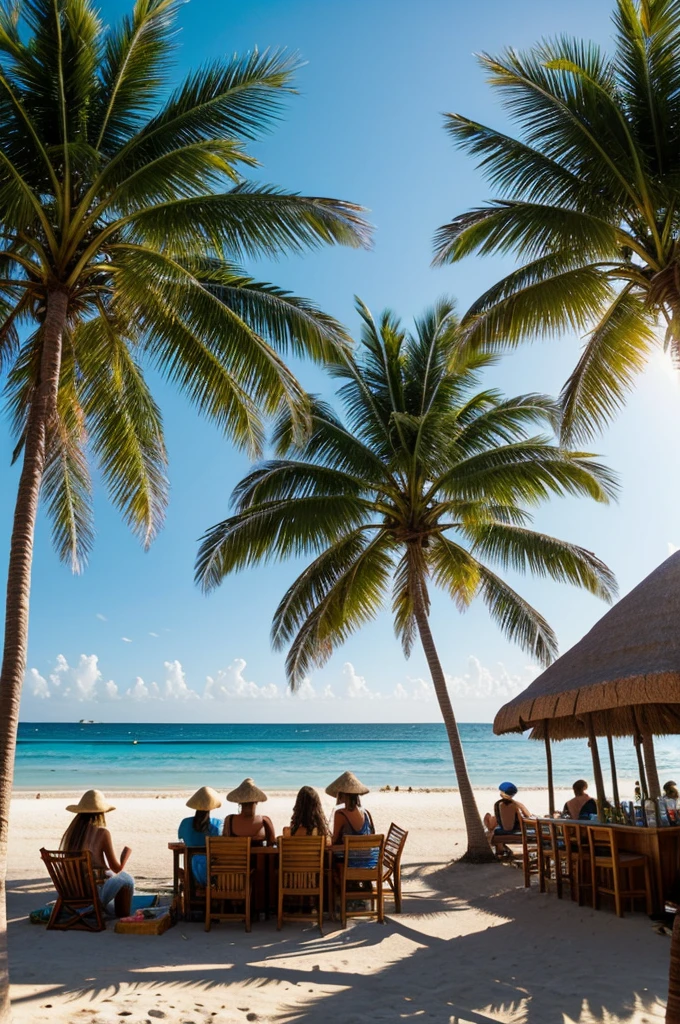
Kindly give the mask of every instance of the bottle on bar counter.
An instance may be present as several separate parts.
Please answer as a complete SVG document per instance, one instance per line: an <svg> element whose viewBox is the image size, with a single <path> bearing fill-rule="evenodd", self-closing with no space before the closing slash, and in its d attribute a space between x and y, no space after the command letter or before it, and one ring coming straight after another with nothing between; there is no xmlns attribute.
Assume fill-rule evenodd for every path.
<svg viewBox="0 0 680 1024"><path fill-rule="evenodd" d="M657 819L657 809L654 799L649 798L644 801L644 816L647 828L656 828L658 824Z"/></svg>
<svg viewBox="0 0 680 1024"><path fill-rule="evenodd" d="M667 806L667 801L664 797L659 797L656 802L657 808L657 821L659 827L667 827L671 824Z"/></svg>

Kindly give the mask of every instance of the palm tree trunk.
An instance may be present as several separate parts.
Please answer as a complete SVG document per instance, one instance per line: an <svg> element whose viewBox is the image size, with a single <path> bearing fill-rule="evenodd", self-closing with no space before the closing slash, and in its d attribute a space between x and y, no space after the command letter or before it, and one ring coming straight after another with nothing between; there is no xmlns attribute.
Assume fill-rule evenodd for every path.
<svg viewBox="0 0 680 1024"><path fill-rule="evenodd" d="M21 691L26 668L27 657L31 571L34 536L45 457L47 430L55 411L61 363L62 339L67 317L68 297L65 291L56 290L49 293L42 331L42 350L39 382L33 394L27 420L22 467L15 509L11 539L8 571L3 659L0 674L0 1022L10 1021L9 986L7 947L6 881L8 829Z"/></svg>
<svg viewBox="0 0 680 1024"><path fill-rule="evenodd" d="M467 850L462 860L478 863L490 861L494 859L478 809L468 774L462 745L444 674L434 642L421 589L418 587L414 596L414 610L423 649L425 654L446 729L454 764L467 832Z"/></svg>

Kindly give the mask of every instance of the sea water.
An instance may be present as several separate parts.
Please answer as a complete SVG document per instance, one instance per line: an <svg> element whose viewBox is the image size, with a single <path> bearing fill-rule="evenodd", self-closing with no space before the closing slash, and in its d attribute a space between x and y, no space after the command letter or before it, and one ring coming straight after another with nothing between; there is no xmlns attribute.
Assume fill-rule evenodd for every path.
<svg viewBox="0 0 680 1024"><path fill-rule="evenodd" d="M262 788L295 790L302 785L324 786L347 768L353 771L369 786L455 788L457 784L444 724L318 724L292 725L33 723L20 723L14 785L19 790L67 790L75 793L91 787L106 790L145 790L192 789L208 784L221 791L234 787L246 776L252 776ZM529 741L526 735L494 736L491 725L462 723L460 732L472 785L493 787L508 779L522 788L546 786L545 750L542 742ZM568 787L576 778L592 776L590 752L584 739L552 744L555 786ZM680 779L680 736L656 740L656 751L661 781ZM637 778L637 762L631 739L615 741L618 777L629 780ZM606 741L600 741L600 752L606 783L609 777Z"/></svg>

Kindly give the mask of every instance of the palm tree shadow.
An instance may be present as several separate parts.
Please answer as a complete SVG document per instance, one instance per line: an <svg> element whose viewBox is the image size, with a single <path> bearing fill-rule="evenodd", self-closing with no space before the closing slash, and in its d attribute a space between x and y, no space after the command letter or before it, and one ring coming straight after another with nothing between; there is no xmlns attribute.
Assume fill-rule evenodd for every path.
<svg viewBox="0 0 680 1024"><path fill-rule="evenodd" d="M553 1024L632 1019L635 1014L651 1013L666 996L669 940L653 935L647 919L638 913L620 920L607 911L596 912L550 894L524 889L520 872L495 865L481 867L437 864L407 865L404 874L406 896L403 915L388 916L385 925L363 920L346 930L328 921L325 936L293 924L276 933L274 922L255 924L249 936L236 927L218 927L207 935L200 924L180 924L162 937L147 940L141 948L139 938L114 935L111 929L100 935L52 933L26 923L26 913L48 895L35 893L44 880L9 884L10 956L13 983L45 986L42 996L70 1000L86 998L93 1003L125 992L147 992L160 984L170 1000L185 990L196 992L243 986L254 992L268 988L267 1003L277 1002L276 1024L325 1024L361 1021L368 1011L377 1022L420 1017L455 1024ZM54 943L66 944L82 970L68 973L51 966ZM116 948L129 951L129 960L115 954ZM635 953L635 972L629 970L632 949Z"/></svg>
<svg viewBox="0 0 680 1024"><path fill-rule="evenodd" d="M406 905L407 916L391 916L382 937L398 936L413 943L411 955L389 964L375 974L353 974L348 987L329 996L318 997L304 1007L282 1007L278 1024L320 1024L327 1021L359 1021L362 1007L370 1006L373 1019L382 1021L422 1017L459 1024L543 1024L645 1019L645 1014L659 1013L667 992L669 944L667 938L654 935L647 919L639 913L620 920L606 910L597 912L552 894L540 894L536 885L525 891L520 873L511 868L453 865L429 870L425 864L414 871L435 891L427 902L434 908L441 899L440 910L476 911L484 915L476 930L447 937L427 934L428 914L411 915L417 900ZM631 950L635 950L635 972L630 972ZM347 984L349 978L335 975L336 983Z"/></svg>

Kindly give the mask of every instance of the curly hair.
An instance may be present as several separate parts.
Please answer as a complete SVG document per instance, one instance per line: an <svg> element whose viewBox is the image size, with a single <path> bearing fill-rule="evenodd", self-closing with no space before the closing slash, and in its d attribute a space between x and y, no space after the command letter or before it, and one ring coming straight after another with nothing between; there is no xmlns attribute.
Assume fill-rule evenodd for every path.
<svg viewBox="0 0 680 1024"><path fill-rule="evenodd" d="M318 836L328 836L328 826L318 794L312 787L304 786L299 790L293 810L291 822L291 834L295 835L298 831L305 831L310 835L316 830Z"/></svg>

